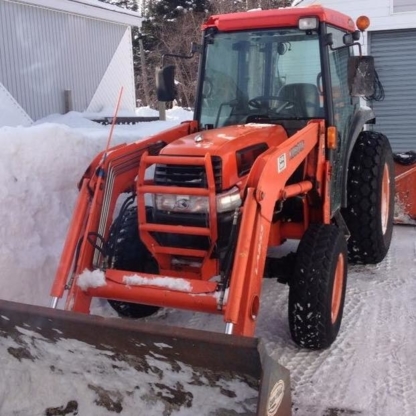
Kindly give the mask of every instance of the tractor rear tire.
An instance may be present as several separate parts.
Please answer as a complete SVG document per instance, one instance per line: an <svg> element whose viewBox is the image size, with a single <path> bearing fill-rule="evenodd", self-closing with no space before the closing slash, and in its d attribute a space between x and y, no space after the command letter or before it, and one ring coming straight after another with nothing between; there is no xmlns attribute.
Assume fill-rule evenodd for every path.
<svg viewBox="0 0 416 416"><path fill-rule="evenodd" d="M320 224L311 224L302 238L297 251L295 268L293 278L290 282L289 299L289 324L292 338L296 344L305 348L316 350L328 348L336 338L340 328L343 312L347 278L347 246L345 238L339 228L334 225Z"/></svg>
<svg viewBox="0 0 416 416"><path fill-rule="evenodd" d="M362 131L353 149L349 163L349 172L347 188L347 207L341 211L351 235L348 241L348 247L349 259L352 263L375 264L383 260L389 249L392 237L394 208L394 174L393 155L388 139L380 133L369 131Z"/></svg>
<svg viewBox="0 0 416 416"><path fill-rule="evenodd" d="M138 226L137 207L133 207L128 209L120 220L121 221L119 234L114 249L114 268L121 270L126 270L135 272L158 273L158 267L156 262L140 239L138 231ZM107 300L111 307L122 317L137 319L149 316L155 313L160 308L153 306L113 300Z"/></svg>

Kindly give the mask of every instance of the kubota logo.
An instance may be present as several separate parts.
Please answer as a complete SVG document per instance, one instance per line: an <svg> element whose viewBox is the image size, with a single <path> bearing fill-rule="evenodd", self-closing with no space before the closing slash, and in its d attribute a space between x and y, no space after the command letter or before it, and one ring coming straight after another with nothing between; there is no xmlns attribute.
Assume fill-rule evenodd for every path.
<svg viewBox="0 0 416 416"><path fill-rule="evenodd" d="M190 206L190 201L188 199L182 198L180 199L178 199L175 204L175 208L182 210L188 209Z"/></svg>
<svg viewBox="0 0 416 416"><path fill-rule="evenodd" d="M284 395L285 385L283 381L284 380L281 380L275 384L270 393L267 408L267 416L275 416L282 402Z"/></svg>
<svg viewBox="0 0 416 416"><path fill-rule="evenodd" d="M304 150L305 144L303 140L299 142L289 150L289 158L292 159Z"/></svg>

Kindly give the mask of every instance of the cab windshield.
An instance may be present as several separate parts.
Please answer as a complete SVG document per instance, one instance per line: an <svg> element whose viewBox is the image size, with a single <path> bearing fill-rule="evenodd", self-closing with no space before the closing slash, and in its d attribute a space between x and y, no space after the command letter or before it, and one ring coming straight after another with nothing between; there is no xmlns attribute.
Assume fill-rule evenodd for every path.
<svg viewBox="0 0 416 416"><path fill-rule="evenodd" d="M324 117L322 94L320 51L318 34L314 32L307 32L296 29L269 30L219 33L208 34L207 46L201 98L198 111L201 127L212 128L235 124L243 124L251 122L275 122L279 120L320 118Z"/></svg>

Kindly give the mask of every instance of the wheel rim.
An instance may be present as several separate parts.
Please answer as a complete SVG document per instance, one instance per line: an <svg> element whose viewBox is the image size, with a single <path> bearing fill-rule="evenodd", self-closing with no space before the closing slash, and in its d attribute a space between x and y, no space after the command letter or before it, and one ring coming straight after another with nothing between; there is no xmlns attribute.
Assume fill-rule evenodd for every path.
<svg viewBox="0 0 416 416"><path fill-rule="evenodd" d="M333 325L336 321L340 312L344 281L344 257L342 253L338 257L337 264L335 272L333 287L332 295L331 312L331 319Z"/></svg>
<svg viewBox="0 0 416 416"><path fill-rule="evenodd" d="M382 184L381 207L381 221L382 231L383 235L387 232L389 218L390 202L390 179L389 168L386 162L384 166Z"/></svg>

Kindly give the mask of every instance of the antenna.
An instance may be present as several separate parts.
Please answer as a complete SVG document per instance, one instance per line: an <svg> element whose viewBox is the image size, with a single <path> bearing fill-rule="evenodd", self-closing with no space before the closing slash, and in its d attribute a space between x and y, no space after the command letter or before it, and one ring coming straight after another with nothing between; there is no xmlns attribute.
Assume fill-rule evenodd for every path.
<svg viewBox="0 0 416 416"><path fill-rule="evenodd" d="M116 121L120 105L123 92L123 87L121 87L120 90L114 114L112 121L108 139L107 142L105 151L103 159L103 163L106 159L107 155L110 144L112 139L114 128Z"/></svg>

